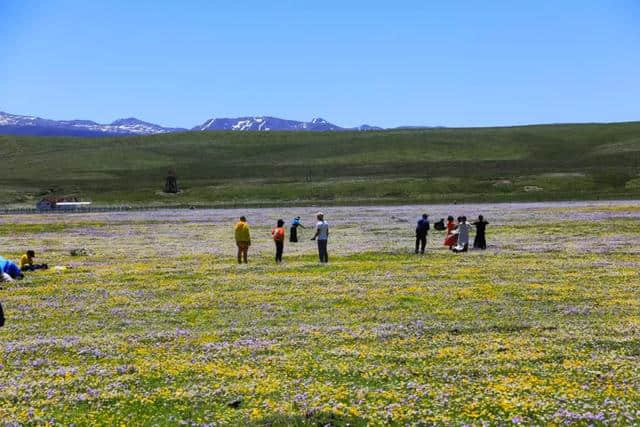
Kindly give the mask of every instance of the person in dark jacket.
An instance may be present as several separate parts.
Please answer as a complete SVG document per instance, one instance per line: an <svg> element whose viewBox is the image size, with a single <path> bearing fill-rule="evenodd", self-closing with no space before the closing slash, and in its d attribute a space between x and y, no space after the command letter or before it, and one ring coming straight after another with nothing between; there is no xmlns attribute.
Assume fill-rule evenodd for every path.
<svg viewBox="0 0 640 427"><path fill-rule="evenodd" d="M484 219L483 215L479 215L477 220L473 224L476 228L476 233L473 245L474 249L478 249L485 250L487 246L485 234L486 226L490 223Z"/></svg>
<svg viewBox="0 0 640 427"><path fill-rule="evenodd" d="M417 254L419 253L424 254L427 241L427 234L430 229L430 225L427 214L423 214L421 219L417 223L416 231L415 253Z"/></svg>
<svg viewBox="0 0 640 427"><path fill-rule="evenodd" d="M0 305L0 327L4 326L5 320L3 309L1 303Z"/></svg>

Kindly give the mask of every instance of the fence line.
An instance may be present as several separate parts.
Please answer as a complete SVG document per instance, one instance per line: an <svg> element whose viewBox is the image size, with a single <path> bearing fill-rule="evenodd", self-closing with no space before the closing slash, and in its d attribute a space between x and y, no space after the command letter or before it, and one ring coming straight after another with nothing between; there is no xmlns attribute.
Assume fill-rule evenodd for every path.
<svg viewBox="0 0 640 427"><path fill-rule="evenodd" d="M115 212L170 210L183 209L209 209L221 206L207 206L199 205L195 206L187 205L146 206L124 206L103 206L87 207L65 208L44 209L30 208L8 208L0 209L0 215L31 214L62 214L85 213Z"/></svg>
<svg viewBox="0 0 640 427"><path fill-rule="evenodd" d="M340 206L394 205L405 204L441 204L446 203L453 204L476 203L517 203L575 201L626 200L638 200L634 194L612 192L605 195L584 193L563 192L559 193L530 194L525 197L499 197L495 194L478 194L471 197L452 198L452 194L438 194L428 200L409 200L401 201L394 199L363 199L351 204L346 200L320 202L316 201L306 201L305 203L287 202L240 203L196 204L137 206L123 205L101 206L92 206L68 208L58 208L41 210L36 208L0 208L0 215L33 214L61 214L115 212L158 211L162 210L229 209L248 208L246 209L280 207L284 206L288 207Z"/></svg>
<svg viewBox="0 0 640 427"><path fill-rule="evenodd" d="M165 205L143 206L131 206L127 205L113 206L96 206L46 209L28 208L0 208L0 215L31 214L63 214L86 213L115 212L157 211L162 210L179 210L224 209L247 208L264 208L281 206L281 204L275 202L273 203L253 203L249 205L242 203L208 204L184 205ZM311 203L307 206L314 206Z"/></svg>

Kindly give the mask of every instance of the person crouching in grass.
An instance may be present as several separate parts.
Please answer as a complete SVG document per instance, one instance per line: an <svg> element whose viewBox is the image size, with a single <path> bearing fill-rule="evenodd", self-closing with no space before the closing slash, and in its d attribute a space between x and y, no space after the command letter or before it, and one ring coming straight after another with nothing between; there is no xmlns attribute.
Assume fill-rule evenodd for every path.
<svg viewBox="0 0 640 427"><path fill-rule="evenodd" d="M272 234L276 249L275 259L276 263L282 263L282 257L283 253L285 236L284 222L282 219L278 219L276 227L272 229Z"/></svg>
<svg viewBox="0 0 640 427"><path fill-rule="evenodd" d="M13 261L7 260L0 256L0 282L11 282L17 279L21 279L24 277L19 267Z"/></svg>
<svg viewBox="0 0 640 427"><path fill-rule="evenodd" d="M27 250L25 254L21 257L19 265L22 271L34 271L38 269L47 269L49 265L45 264L33 264L33 260L35 257L35 252L32 250Z"/></svg>
<svg viewBox="0 0 640 427"><path fill-rule="evenodd" d="M237 255L237 259L239 264L244 261L245 264L249 262L247 261L248 255L248 250L251 243L250 232L248 223L245 216L241 216L239 221L235 225L234 229L235 233L235 239L238 250Z"/></svg>

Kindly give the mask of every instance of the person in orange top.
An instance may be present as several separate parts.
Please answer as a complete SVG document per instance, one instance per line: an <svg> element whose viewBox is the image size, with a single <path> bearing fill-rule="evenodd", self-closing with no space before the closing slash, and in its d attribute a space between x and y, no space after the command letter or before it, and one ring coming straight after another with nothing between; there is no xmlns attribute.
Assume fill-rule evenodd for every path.
<svg viewBox="0 0 640 427"><path fill-rule="evenodd" d="M272 229L272 233L273 239L275 243L276 249L276 253L275 257L276 263L282 263L282 257L283 253L285 236L284 222L282 219L278 219L276 227Z"/></svg>
<svg viewBox="0 0 640 427"><path fill-rule="evenodd" d="M444 245L449 247L451 249L457 244L458 236L455 232L457 226L456 225L453 216L449 216L447 219L447 233L444 241Z"/></svg>

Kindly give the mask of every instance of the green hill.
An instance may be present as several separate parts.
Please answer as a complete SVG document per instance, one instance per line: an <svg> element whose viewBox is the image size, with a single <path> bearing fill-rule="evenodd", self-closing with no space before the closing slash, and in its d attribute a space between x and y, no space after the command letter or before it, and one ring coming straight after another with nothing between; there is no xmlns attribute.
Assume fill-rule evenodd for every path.
<svg viewBox="0 0 640 427"><path fill-rule="evenodd" d="M194 132L137 137L89 139L70 138L0 136L2 159L0 201L6 204L31 205L46 193L75 194L94 203L244 205L329 203L333 204L573 199L632 198L640 197L640 122L629 123L540 125L496 128L448 128L359 132ZM166 171L175 167L183 193L171 196L161 194Z"/></svg>

